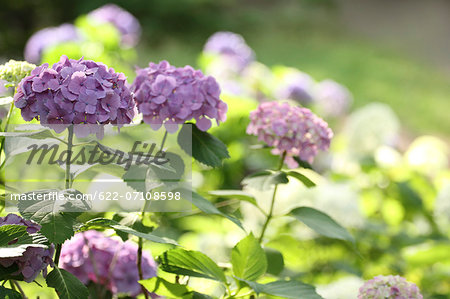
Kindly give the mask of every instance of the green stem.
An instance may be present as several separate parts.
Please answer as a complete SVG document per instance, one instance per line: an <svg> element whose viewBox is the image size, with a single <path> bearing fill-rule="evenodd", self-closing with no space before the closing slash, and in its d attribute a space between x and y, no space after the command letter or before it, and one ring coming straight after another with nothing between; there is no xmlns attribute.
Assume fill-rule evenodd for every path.
<svg viewBox="0 0 450 299"><path fill-rule="evenodd" d="M7 132L7 130L9 126L10 121L12 113L13 113L14 103L12 103L11 102L10 107L6 120L6 123L3 132ZM1 140L0 149L0 157L4 147L5 137ZM3 162L0 167L0 170L4 164L4 162ZM6 161L6 157L5 155L5 159Z"/></svg>
<svg viewBox="0 0 450 299"><path fill-rule="evenodd" d="M72 183L70 169L71 161L72 157L73 137L73 127L72 125L68 127L68 132L67 151L67 155L65 173L65 189L68 189L72 187Z"/></svg>
<svg viewBox="0 0 450 299"><path fill-rule="evenodd" d="M137 263L139 278L141 280L143 280L142 261L143 243L143 239L139 237L138 242ZM145 202L141 212L141 217L142 221L144 220L145 214L148 204L145 194L144 193L145 201ZM165 148L164 147L167 137L168 133L167 130L164 134L161 144L160 152L161 151ZM145 298L148 299L148 295L147 291L144 286L140 285Z"/></svg>
<svg viewBox="0 0 450 299"><path fill-rule="evenodd" d="M270 209L265 222L262 229L261 234L259 238L259 243L261 244L263 240L265 233L269 223L273 217L273 213L276 195L278 187L278 184L275 184L274 191L272 196ZM286 156L286 152L283 152L277 171L280 171L282 168L284 164L284 161Z"/></svg>
<svg viewBox="0 0 450 299"><path fill-rule="evenodd" d="M68 189L72 187L72 183L70 169L71 162L72 156L73 138L74 134L73 127L71 124L68 128L68 132L67 151L67 157L65 167L66 165L65 172L65 189ZM58 266L62 247L62 244L57 244L56 247L54 262L56 267Z"/></svg>

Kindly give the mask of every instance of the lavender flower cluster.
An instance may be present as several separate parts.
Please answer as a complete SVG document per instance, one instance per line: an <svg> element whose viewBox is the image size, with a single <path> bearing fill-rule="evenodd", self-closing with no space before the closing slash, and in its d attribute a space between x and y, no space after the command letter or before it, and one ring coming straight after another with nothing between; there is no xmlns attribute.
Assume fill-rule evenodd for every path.
<svg viewBox="0 0 450 299"><path fill-rule="evenodd" d="M280 99L290 99L298 102L303 105L307 105L311 104L314 100L314 89L315 83L313 79L307 74L296 70L292 70L283 76L279 86L276 91L276 97Z"/></svg>
<svg viewBox="0 0 450 299"><path fill-rule="evenodd" d="M33 70L30 76L25 77L19 84L14 98L15 106L21 109L23 120L30 121L35 118L40 120L41 124L56 125L85 124L129 124L135 115L135 105L130 91L126 85L126 76L121 73L115 73L113 69L103 64L88 60L69 60L64 54L59 61L50 68L47 63Z"/></svg>
<svg viewBox="0 0 450 299"><path fill-rule="evenodd" d="M312 113L309 109L292 106L287 103L271 102L266 102L259 105L258 108L250 113L250 123L247 128L247 134L256 135L260 141L267 143L270 147L274 147L271 153L280 155L286 151L286 157L285 161L288 166L292 168L298 167L298 164L293 157L300 157L303 161L312 162L319 149L324 151L328 150L333 134L327 123Z"/></svg>
<svg viewBox="0 0 450 299"><path fill-rule="evenodd" d="M0 257L0 265L3 267L10 267L14 265L18 265L18 270L10 275L14 276L23 276L23 280L29 283L35 280L35 279L42 270L44 276L46 276L48 266L53 266L53 262L52 258L54 251L53 244L49 248L35 247L28 247L21 257ZM41 228L41 226L31 221L14 214L9 214L4 217L0 217L0 226L7 225L19 225L26 226L29 234L37 233Z"/></svg>
<svg viewBox="0 0 450 299"><path fill-rule="evenodd" d="M348 110L350 105L352 102L352 96L349 90L344 86L332 80L328 79L323 81L322 81L317 85L315 93L315 97L319 107L320 112L327 116L336 117L344 114Z"/></svg>
<svg viewBox="0 0 450 299"><path fill-rule="evenodd" d="M109 23L113 25L120 32L121 36L121 43L126 46L131 47L135 46L139 39L141 32L141 28L139 22L132 14L118 6L114 4L107 4L103 6L94 10L88 14L88 17L100 23Z"/></svg>
<svg viewBox="0 0 450 299"><path fill-rule="evenodd" d="M63 24L57 27L51 27L45 28L35 33L29 38L25 47L24 55L26 60L37 65L40 61L44 50L53 46L64 42L81 40L81 35L77 28L70 24Z"/></svg>
<svg viewBox="0 0 450 299"><path fill-rule="evenodd" d="M359 292L358 299L422 299L423 297L420 292L417 286L413 283L406 281L404 277L388 275L390 276L384 276L380 275L375 277L371 280L367 281L360 289Z"/></svg>
<svg viewBox="0 0 450 299"><path fill-rule="evenodd" d="M104 286L114 294L127 294L130 296L136 296L141 293L141 285L138 283L139 277L137 266L137 254L138 246L130 241L124 242L106 236L99 232L94 230L76 234L72 239L65 242L62 248L60 260L60 267L72 273L85 284L90 281ZM142 272L144 280L156 276L156 264L152 257L147 253L143 251L142 262Z"/></svg>
<svg viewBox="0 0 450 299"><path fill-rule="evenodd" d="M176 131L177 124L181 124L188 120L195 119L197 127L204 132L211 127L211 119L216 119L217 124L226 120L227 105L219 99L220 93L220 88L215 79L210 76L204 76L202 72L189 66L178 68L171 66L167 61L163 61L158 64L150 63L148 68L137 70L137 76L131 87L135 95L135 99L139 110L143 115L144 122L150 124L153 129L157 130L162 124L166 124L166 129L170 132Z"/></svg>
<svg viewBox="0 0 450 299"><path fill-rule="evenodd" d="M253 51L246 43L244 39L241 35L235 33L229 32L217 32L210 37L207 41L205 45L203 50L204 52L216 55L220 55L227 58L228 62L234 64L241 70L250 64L255 59L255 55Z"/></svg>

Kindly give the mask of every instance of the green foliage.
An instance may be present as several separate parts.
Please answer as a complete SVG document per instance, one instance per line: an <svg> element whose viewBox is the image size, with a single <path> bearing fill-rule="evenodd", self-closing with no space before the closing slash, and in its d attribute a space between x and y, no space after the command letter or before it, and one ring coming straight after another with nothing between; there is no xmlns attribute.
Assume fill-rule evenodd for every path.
<svg viewBox="0 0 450 299"><path fill-rule="evenodd" d="M274 296L278 296L283 298L294 299L304 298L305 299L321 299L322 297L316 293L315 289L313 286L297 281L289 280L291 281L285 281L281 280L272 282L265 284L261 284L254 282L239 279L252 288L257 294L261 293Z"/></svg>
<svg viewBox="0 0 450 299"><path fill-rule="evenodd" d="M318 233L327 237L332 238L353 242L354 242L354 238L349 234L347 230L340 225L329 216L322 212L313 208L307 207L302 207L294 209L290 213L290 215L302 222L312 229Z"/></svg>
<svg viewBox="0 0 450 299"><path fill-rule="evenodd" d="M18 292L14 290L3 287L5 286L0 286L0 297L4 299L22 299L22 295Z"/></svg>
<svg viewBox="0 0 450 299"><path fill-rule="evenodd" d="M74 234L74 227L77 223L76 218L80 213L91 210L88 202L83 200L75 200L75 196L80 195L79 191L71 189L61 191L55 190L46 190L34 191L34 194L42 196L42 200L23 200L19 202L18 207L21 214L24 218L33 220L42 226L41 231L40 232L47 237L49 242L57 244L61 244L66 240L71 238ZM53 192L57 192L62 195L64 199L45 200L44 196L51 194ZM68 196L73 196L72 199Z"/></svg>
<svg viewBox="0 0 450 299"><path fill-rule="evenodd" d="M28 247L35 247L48 248L48 244L47 239L38 233L34 234L29 234L26 230L26 226L22 225L4 225L0 227L0 258L15 257L20 257L25 252Z"/></svg>
<svg viewBox="0 0 450 299"><path fill-rule="evenodd" d="M178 245L176 241L170 239L165 237L160 237L155 235L151 233L146 232L148 229L141 226L134 226L142 231L135 230L135 229L121 224L113 220L102 218L97 218L88 221L82 226L82 230L87 230L95 228L110 228L115 230L121 233L130 234L149 241L164 244Z"/></svg>
<svg viewBox="0 0 450 299"><path fill-rule="evenodd" d="M224 217L228 219L234 223L242 229L243 229L242 225L239 219L236 218L232 216L222 212L218 209L209 201L197 193L196 192L192 192L192 203L203 212L208 214L219 215Z"/></svg>
<svg viewBox="0 0 450 299"><path fill-rule="evenodd" d="M233 268L234 275L245 280L256 281L260 277L266 273L267 267L267 261L266 256L264 251L255 237L251 234L245 238L240 241L233 249L231 253L231 261Z"/></svg>
<svg viewBox="0 0 450 299"><path fill-rule="evenodd" d="M167 272L176 274L209 279L216 280L223 283L226 283L226 278L224 273L220 267L211 259L203 253L196 251L185 250L181 248L177 248L166 251L158 257L158 261L162 270Z"/></svg>
<svg viewBox="0 0 450 299"><path fill-rule="evenodd" d="M89 292L86 286L82 283L72 274L63 269L56 267L47 275L46 281L48 286L54 288L61 299L87 299L89 295Z"/></svg>
<svg viewBox="0 0 450 299"><path fill-rule="evenodd" d="M230 158L226 145L222 143L219 139L208 133L201 131L193 124L187 124L182 127L178 136L178 143L182 149L200 163L213 167L220 167L224 159ZM191 142L185 138L190 138L192 135L192 142ZM192 144L192 147L188 146Z"/></svg>
<svg viewBox="0 0 450 299"><path fill-rule="evenodd" d="M279 171L264 171L258 172L246 177L242 182L243 185L249 186L258 190L264 191L269 190L276 184L288 184L289 180L285 172Z"/></svg>
<svg viewBox="0 0 450 299"><path fill-rule="evenodd" d="M202 298L206 299L211 297L207 295L198 293L194 291L189 287L185 285L178 284L172 283L162 278L158 277L154 277L149 279L140 281L140 282L145 288L151 292L158 294L159 296L163 296L167 298L197 299L201 299Z"/></svg>
<svg viewBox="0 0 450 299"><path fill-rule="evenodd" d="M310 188L315 186L317 185L306 176L298 172L294 171L289 171L285 173L287 174L287 175L295 178L304 184L306 187Z"/></svg>

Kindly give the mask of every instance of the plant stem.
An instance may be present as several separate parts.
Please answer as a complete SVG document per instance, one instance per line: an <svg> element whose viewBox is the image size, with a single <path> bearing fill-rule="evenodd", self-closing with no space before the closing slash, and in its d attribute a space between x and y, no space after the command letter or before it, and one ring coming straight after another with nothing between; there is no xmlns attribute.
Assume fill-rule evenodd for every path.
<svg viewBox="0 0 450 299"><path fill-rule="evenodd" d="M72 184L70 169L71 161L72 157L73 137L73 127L72 125L68 127L68 132L67 151L67 155L65 173L65 189L67 189L71 188Z"/></svg>
<svg viewBox="0 0 450 299"><path fill-rule="evenodd" d="M27 299L28 298L25 294L23 290L18 282L12 280L12 281L17 288L21 294L23 299Z"/></svg>
<svg viewBox="0 0 450 299"><path fill-rule="evenodd" d="M6 120L6 123L3 132L7 132L7 130L9 126L10 121L14 106L14 103L12 103L11 102L10 107ZM5 138L7 137L5 137L1 140L0 149L0 157L4 148ZM3 162L0 168L1 169L4 164ZM5 161L6 159L6 154L5 156Z"/></svg>
<svg viewBox="0 0 450 299"><path fill-rule="evenodd" d="M68 189L72 187L72 183L70 169L71 161L72 157L73 137L74 134L73 129L73 125L68 126L68 131L67 152L67 157L65 167L66 165L65 172L65 189ZM58 266L62 247L62 244L57 244L56 247L54 262L56 267Z"/></svg>
<svg viewBox="0 0 450 299"><path fill-rule="evenodd" d="M269 223L271 220L273 216L273 213L276 195L278 187L278 184L275 184L274 191L272 196L270 209L265 222L262 229L261 234L259 238L259 243L261 244L263 240L263 238ZM282 169L286 155L286 152L283 152L277 171L279 171Z"/></svg>
<svg viewBox="0 0 450 299"><path fill-rule="evenodd" d="M137 263L138 271L140 280L143 280L142 261L143 241L143 239L139 237L138 242ZM145 212L147 208L148 202L146 198L146 194L144 194L145 202L141 212L141 220L143 221L145 216ZM161 144L160 152L161 151L165 148L164 147L168 133L169 132L165 131ZM145 298L148 299L148 293L144 286L140 285Z"/></svg>

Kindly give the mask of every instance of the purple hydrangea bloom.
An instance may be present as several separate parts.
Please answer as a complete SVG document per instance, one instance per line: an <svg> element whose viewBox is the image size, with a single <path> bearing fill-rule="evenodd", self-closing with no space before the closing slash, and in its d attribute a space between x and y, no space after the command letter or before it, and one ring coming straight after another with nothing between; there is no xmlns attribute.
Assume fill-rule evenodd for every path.
<svg viewBox="0 0 450 299"><path fill-rule="evenodd" d="M423 297L420 292L419 288L413 283L406 281L404 277L388 275L390 276L384 276L380 275L375 277L371 280L367 281L359 290L358 299L422 299Z"/></svg>
<svg viewBox="0 0 450 299"><path fill-rule="evenodd" d="M288 99L293 100L298 102L302 105L307 105L313 102L314 96L314 82L312 78L308 75L302 72L298 71L294 71L285 75L278 89L276 94L277 98L282 99Z"/></svg>
<svg viewBox="0 0 450 299"><path fill-rule="evenodd" d="M0 258L0 265L4 267L9 267L14 265L18 265L18 270L10 275L14 276L23 276L23 280L29 283L35 280L35 279L42 270L44 276L46 276L48 266L53 266L53 261L52 259L54 251L53 244L49 248L35 247L28 247L22 255L17 257ZM0 217L0 226L7 225L19 225L26 226L29 234L37 233L41 228L41 226L31 221L14 214L9 214L4 217Z"/></svg>
<svg viewBox="0 0 450 299"><path fill-rule="evenodd" d="M142 292L140 284L138 283L139 277L137 266L137 254L138 246L130 241L124 242L106 236L100 232L93 230L76 234L72 239L65 242L62 248L60 260L60 267L65 269L73 274L85 284L92 282L103 285L114 294L127 294L131 296L136 296ZM142 261L142 266L143 278L146 279L156 276L157 265L149 253L143 252Z"/></svg>
<svg viewBox="0 0 450 299"><path fill-rule="evenodd" d="M57 27L51 27L45 28L35 33L29 38L25 47L24 55L26 60L29 62L36 64L40 63L41 58L42 54L45 49L58 44L70 41L77 41L81 39L81 35L77 28L70 24L63 24Z"/></svg>
<svg viewBox="0 0 450 299"><path fill-rule="evenodd" d="M247 128L247 133L258 136L259 140L264 142L273 148L272 153L280 155L286 151L286 157L285 161L288 166L292 168L298 167L298 164L293 157L299 157L303 160L311 163L319 150L328 150L333 134L327 123L312 113L309 109L292 106L287 103L273 102L266 102L259 105L258 108L250 113L250 123Z"/></svg>
<svg viewBox="0 0 450 299"><path fill-rule="evenodd" d="M244 39L241 35L235 33L229 32L217 32L210 37L207 41L205 45L203 50L205 53L209 53L226 57L232 62L237 64L241 70L255 60L255 55L253 51L246 43Z"/></svg>
<svg viewBox="0 0 450 299"><path fill-rule="evenodd" d="M136 112L135 104L130 91L126 83L126 78L124 74L115 72L113 68L108 69L106 65L82 58L78 60L69 59L63 55L59 62L55 63L52 68L48 68L48 64L44 64L31 72L30 76L25 77L19 84L14 99L15 106L21 109L22 118L27 121L34 119L39 119L41 124L60 129L71 124L112 124L121 125L130 123Z"/></svg>
<svg viewBox="0 0 450 299"><path fill-rule="evenodd" d="M341 85L336 82L332 80L325 80L317 84L316 91L316 100L318 105L319 110L326 116L335 117L343 115L349 108L352 102L352 96L349 90L345 86Z"/></svg>
<svg viewBox="0 0 450 299"><path fill-rule="evenodd" d="M120 32L121 36L121 43L126 46L133 47L138 43L141 32L141 28L138 21L132 14L118 6L114 4L107 4L103 6L94 10L88 14L88 17L100 23L109 23L113 25Z"/></svg>
<svg viewBox="0 0 450 299"><path fill-rule="evenodd" d="M218 84L214 78L210 76L204 76L202 72L189 66L178 68L171 66L167 61L163 61L158 64L150 63L148 68L137 70L137 76L131 87L139 110L143 115L144 121L149 124L156 130L164 123L168 131L172 131L178 126L168 126L166 125L182 124L187 120L195 119L197 127L203 131L207 131L211 126L211 119L216 119L217 124L226 120L227 105L219 98L221 90Z"/></svg>

